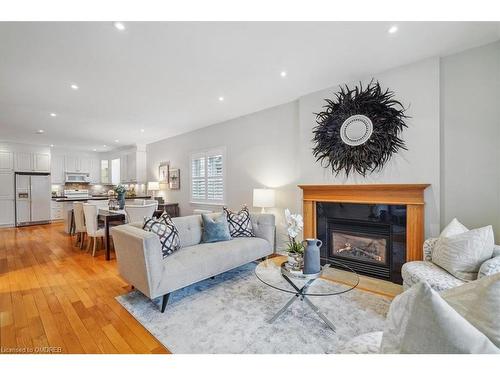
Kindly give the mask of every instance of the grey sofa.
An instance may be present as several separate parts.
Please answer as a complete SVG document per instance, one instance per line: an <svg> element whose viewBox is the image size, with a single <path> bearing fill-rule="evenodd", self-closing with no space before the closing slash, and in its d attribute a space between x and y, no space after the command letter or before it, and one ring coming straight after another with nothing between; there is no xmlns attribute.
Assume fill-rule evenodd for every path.
<svg viewBox="0 0 500 375"><path fill-rule="evenodd" d="M442 268L432 262L432 252L438 238L430 238L425 241L423 246L424 260L408 262L404 264L401 271L405 290L411 287L421 281L425 281L435 290L439 292L462 285L467 282L457 278ZM492 257L484 262L481 266L478 273L478 278L491 275L500 272L500 246L495 245Z"/></svg>
<svg viewBox="0 0 500 375"><path fill-rule="evenodd" d="M202 235L202 222L201 215L196 215L172 218L180 235L181 249L163 259L159 239L156 234L143 230L141 223L134 223L111 228L118 265L120 275L143 294L152 299L163 296L161 311L164 312L171 292L272 254L275 246L275 217L271 214L251 214L252 225L256 237L243 237L221 242L211 243L201 243Z"/></svg>

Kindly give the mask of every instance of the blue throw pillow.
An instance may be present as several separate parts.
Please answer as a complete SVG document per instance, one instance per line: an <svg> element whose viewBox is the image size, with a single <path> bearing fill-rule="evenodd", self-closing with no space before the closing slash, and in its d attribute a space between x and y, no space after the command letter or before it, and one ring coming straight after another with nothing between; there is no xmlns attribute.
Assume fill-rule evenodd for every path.
<svg viewBox="0 0 500 375"><path fill-rule="evenodd" d="M224 241L231 240L231 235L230 235L228 222L226 216L222 214L212 217L206 214L202 214L203 225L202 242L206 243Z"/></svg>

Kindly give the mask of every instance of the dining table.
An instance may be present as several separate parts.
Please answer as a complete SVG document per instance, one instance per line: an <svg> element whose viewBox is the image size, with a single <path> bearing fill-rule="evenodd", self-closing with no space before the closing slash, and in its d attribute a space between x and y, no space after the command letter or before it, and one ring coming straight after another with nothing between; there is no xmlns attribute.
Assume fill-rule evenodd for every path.
<svg viewBox="0 0 500 375"><path fill-rule="evenodd" d="M126 221L126 215L125 210L115 209L99 208L98 215L98 220L104 223L104 233L105 255L105 259L109 261L111 258L111 254L110 227L114 225L123 225ZM155 210L153 217L159 217L164 211L162 210Z"/></svg>

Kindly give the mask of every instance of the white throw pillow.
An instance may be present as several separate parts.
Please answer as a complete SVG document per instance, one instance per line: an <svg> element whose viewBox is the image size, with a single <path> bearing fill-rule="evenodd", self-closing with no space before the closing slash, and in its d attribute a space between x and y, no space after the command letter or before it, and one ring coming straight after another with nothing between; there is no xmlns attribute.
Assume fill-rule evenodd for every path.
<svg viewBox="0 0 500 375"><path fill-rule="evenodd" d="M459 234L447 237L440 237L433 248L432 257L433 262L458 278L467 281L476 279L481 264L492 256L494 245L494 234L491 226L475 229Z"/></svg>
<svg viewBox="0 0 500 375"><path fill-rule="evenodd" d="M468 228L466 227L455 218L441 231L440 237L448 237L464 233L468 231Z"/></svg>
<svg viewBox="0 0 500 375"><path fill-rule="evenodd" d="M500 312L500 274L494 274L449 290L442 292L441 295L447 302L452 307L475 327L487 336L496 346L500 348L500 320L498 316Z"/></svg>
<svg viewBox="0 0 500 375"><path fill-rule="evenodd" d="M426 282L421 282L399 296L395 298L390 308L381 344L381 353L418 353L423 354L440 353L455 354L466 353L500 353L500 349L495 346L484 334L470 323L456 311L436 292ZM489 313L495 315L494 310Z"/></svg>

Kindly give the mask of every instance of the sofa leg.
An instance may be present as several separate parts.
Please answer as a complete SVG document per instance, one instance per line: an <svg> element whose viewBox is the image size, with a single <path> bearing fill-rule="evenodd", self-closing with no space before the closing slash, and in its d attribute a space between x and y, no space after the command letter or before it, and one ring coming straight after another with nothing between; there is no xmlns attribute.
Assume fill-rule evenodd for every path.
<svg viewBox="0 0 500 375"><path fill-rule="evenodd" d="M164 313L165 310L167 305L170 294L170 293L166 294L165 294L162 299L161 313Z"/></svg>
<svg viewBox="0 0 500 375"><path fill-rule="evenodd" d="M215 276L210 277L211 280L214 280L215 278Z"/></svg>

